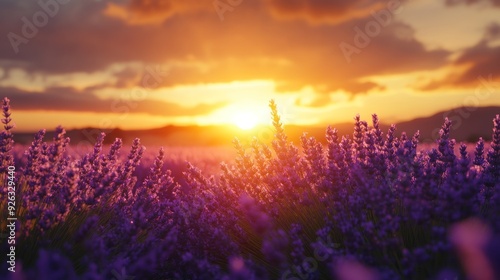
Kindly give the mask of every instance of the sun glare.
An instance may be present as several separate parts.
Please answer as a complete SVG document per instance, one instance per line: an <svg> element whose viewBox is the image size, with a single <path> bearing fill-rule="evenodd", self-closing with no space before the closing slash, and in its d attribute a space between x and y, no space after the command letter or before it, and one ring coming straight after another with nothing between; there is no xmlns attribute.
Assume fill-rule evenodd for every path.
<svg viewBox="0 0 500 280"><path fill-rule="evenodd" d="M239 113L237 114L236 114L233 121L238 127L244 130L248 130L254 128L257 124L257 117L254 115L250 113Z"/></svg>

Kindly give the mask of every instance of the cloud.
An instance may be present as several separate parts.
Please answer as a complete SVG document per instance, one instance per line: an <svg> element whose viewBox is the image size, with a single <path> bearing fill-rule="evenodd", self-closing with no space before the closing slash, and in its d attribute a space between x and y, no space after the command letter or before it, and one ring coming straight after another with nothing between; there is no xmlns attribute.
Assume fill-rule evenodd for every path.
<svg viewBox="0 0 500 280"><path fill-rule="evenodd" d="M295 100L294 105L300 107L307 107L318 108L322 107L327 106L331 103L332 99L329 95L314 95L313 97L308 100L304 100L304 99L299 97Z"/></svg>
<svg viewBox="0 0 500 280"><path fill-rule="evenodd" d="M206 61L206 69L198 67L179 67L171 69L170 74L162 86L173 86L177 84L202 83L221 83L239 80L272 80L276 82L278 91L291 92L310 86L319 92L326 93L341 90L354 94L366 93L374 89L382 89L378 84L368 81L360 81L365 77L382 74L404 73L426 69L436 69L446 64L449 52L440 49L434 50L427 50L424 45L415 39L411 27L396 21L381 31L380 35L370 39L369 46L361 50L360 55L353 55L351 63L347 63L343 53L339 48L341 41L354 45L355 27L363 28L371 19L362 19L332 27L319 27L311 29L306 23L285 23L271 24L272 18L250 24L238 24L240 34L230 38L219 36L216 32L209 42L202 42L212 54ZM238 18L245 22L245 16L242 12ZM210 24L205 24L207 32L210 35ZM248 17L248 22L253 18Z"/></svg>
<svg viewBox="0 0 500 280"><path fill-rule="evenodd" d="M470 88L478 86L478 78L492 76L496 77L500 76L500 66L497 61L500 61L500 47L489 47L485 44L482 43L466 50L458 59L454 61L453 65L457 67L465 67L466 69L460 73L456 74L452 74L443 79L433 81L422 87L419 89L426 90L433 90L441 88L448 88L452 87L457 88Z"/></svg>
<svg viewBox="0 0 500 280"><path fill-rule="evenodd" d="M263 0L267 5L270 11L276 18L283 19L296 19L305 20L311 23L326 23L335 24L346 21L365 17L369 15L372 11L381 9L387 1L367 0L355 0L351 1L341 0ZM392 0L398 2L398 0Z"/></svg>
<svg viewBox="0 0 500 280"><path fill-rule="evenodd" d="M112 3L109 3L103 13L109 17L121 19L130 24L158 24L171 17L177 14L182 14L200 11L209 9L213 9L212 1L186 0L181 1L173 0L154 1L148 0L131 0L128 6L120 5Z"/></svg>
<svg viewBox="0 0 500 280"><path fill-rule="evenodd" d="M268 12L278 19L293 20L298 19L317 24L320 23L335 24L355 19L363 18L369 16L371 12L386 8L388 3L400 5L403 0L354 0L350 1L342 0L259 0L247 5L258 7L263 12ZM104 14L110 17L120 19L130 24L157 24L161 23L175 15L183 15L201 12L215 14L214 1L210 0L203 1L197 0L186 0L182 1L170 0L161 1L141 0L131 0L128 5L124 5L109 3L105 9ZM234 9L232 2L221 1Z"/></svg>
<svg viewBox="0 0 500 280"><path fill-rule="evenodd" d="M500 46L490 46L490 43L500 39L500 25L496 24L491 24L486 29L482 40L475 45L463 51L461 55L452 62L452 67L456 69L465 69L459 73L451 74L443 79L433 81L420 88L423 90L433 90L446 87L474 87L478 86L478 77L488 77L492 76L496 77L500 76L500 64L497 62L500 61Z"/></svg>
<svg viewBox="0 0 500 280"><path fill-rule="evenodd" d="M352 56L349 64L339 46L342 41L355 46L356 28L366 30L367 23L375 21L372 15L340 22L335 25L311 25L304 21L282 21L262 11L262 4L240 5L229 22L221 22L214 10L198 13L186 12L179 16L170 17L167 23L156 25L130 25L102 14L104 8L81 6L81 13L94 12L86 17L80 16L79 20L58 21L44 29L16 54L6 40L0 41L0 60L10 61L12 67L17 67L28 72L46 75L82 72L93 73L105 70L118 63L161 64L170 69L169 74L164 80L163 87L255 80L274 80L280 92L290 92L310 86L320 93L329 93L340 89L353 94L362 94L381 87L376 83L363 79L369 76L434 69L446 64L449 53L444 50L427 50L423 44L414 38L412 27L394 20L387 27L382 27L379 34L369 38L370 44ZM128 87L136 81L133 73L120 73L121 78L116 84L96 85L94 89L106 87ZM347 7L371 7L373 2L363 1L346 2L332 1L344 9L352 9ZM132 1L129 9L137 9L146 14L155 10L141 2L135 7ZM308 9L316 10L321 5L327 5L328 9L335 10L328 1L314 1ZM0 25L0 33L7 33L18 19L11 17L9 28ZM172 8L180 12L183 8L179 8Z"/></svg>
<svg viewBox="0 0 500 280"><path fill-rule="evenodd" d="M473 4L486 3L484 2L490 3L494 6L496 7L500 7L500 0L445 0L446 5L451 6L452 6L460 4L472 5Z"/></svg>
<svg viewBox="0 0 500 280"><path fill-rule="evenodd" d="M191 116L208 114L226 105L225 103L209 104L199 104L193 107L183 107L173 103L159 101L146 99L126 100L113 99L113 100L99 98L92 93L87 91L78 91L73 88L67 87L60 87L48 88L43 92L30 92L11 87L2 87L0 90L0 96L7 96L11 101L12 107L18 110L47 111L61 111L84 112L125 114L126 113L144 113L157 116Z"/></svg>
<svg viewBox="0 0 500 280"><path fill-rule="evenodd" d="M487 26L484 37L483 41L487 42L494 41L500 39L500 24L496 23L491 23L491 24Z"/></svg>

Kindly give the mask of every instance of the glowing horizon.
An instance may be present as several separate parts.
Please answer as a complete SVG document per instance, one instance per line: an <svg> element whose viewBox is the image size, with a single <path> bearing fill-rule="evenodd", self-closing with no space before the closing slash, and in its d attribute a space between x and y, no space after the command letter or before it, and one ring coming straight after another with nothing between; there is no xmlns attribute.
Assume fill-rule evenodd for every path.
<svg viewBox="0 0 500 280"><path fill-rule="evenodd" d="M43 25L34 18L34 14L47 13L38 3L22 4L0 4L0 15L5 22L0 29L7 36L0 43L0 95L11 99L18 131L29 131L61 125L71 128L104 126L125 129L143 129L173 125L204 125L233 124L248 129L254 126L269 123L268 101L274 99L282 111L286 122L295 125L316 125L351 122L356 113L366 117L376 112L384 123L400 122L463 106L499 106L500 65L496 62L500 57L500 22L498 18L498 4L485 0L474 4L454 3L424 0L416 2L369 0L362 10L354 2L343 6L336 3L311 2L309 7L266 0L245 2L222 14L210 5L194 2L164 5L138 0L111 3L61 3ZM466 23L459 18L474 19ZM456 27L464 32L451 32Z"/></svg>

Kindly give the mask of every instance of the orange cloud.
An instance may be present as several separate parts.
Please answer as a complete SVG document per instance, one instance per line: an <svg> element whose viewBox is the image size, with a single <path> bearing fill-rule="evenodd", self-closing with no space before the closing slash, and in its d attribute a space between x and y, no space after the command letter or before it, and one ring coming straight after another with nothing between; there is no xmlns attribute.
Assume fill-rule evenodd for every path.
<svg viewBox="0 0 500 280"><path fill-rule="evenodd" d="M131 0L129 5L125 6L112 3L109 3L103 13L107 16L120 19L132 25L149 24L156 24L160 23L176 14L199 11L209 8L212 8L212 3L204 1L188 0L179 1L171 0L158 1L150 0Z"/></svg>
<svg viewBox="0 0 500 280"><path fill-rule="evenodd" d="M500 39L500 25L496 24L492 24L487 27L482 40L475 45L463 51L459 57L453 61L452 66L456 69L465 69L459 73L451 74L443 79L434 81L422 87L423 90L433 90L445 87L478 87L480 79L485 79L485 77L495 77L495 80L500 74L500 64L497 62L500 61L500 46L490 46L489 44Z"/></svg>
<svg viewBox="0 0 500 280"><path fill-rule="evenodd" d="M369 0L356 0L352 1L336 0L263 0L268 6L272 14L279 19L298 19L305 20L311 23L324 23L337 24L349 20L362 18L370 15L372 11L378 10L383 8L387 1ZM394 1L401 2L398 0L391 0Z"/></svg>
<svg viewBox="0 0 500 280"><path fill-rule="evenodd" d="M347 64L345 55L339 47L342 42L356 46L357 29L366 33L368 23L376 21L372 16L343 22L335 25L311 25L304 21L282 21L265 12L262 2L246 2L233 11L231 19L222 23L212 5L198 4L187 7L191 0L183 4L168 2L151 4L145 1L133 1L127 6L121 7L113 13L120 15L120 9L125 9L121 16L133 13L140 18L151 14L171 17L164 24L144 25L133 25L104 16L98 8L89 4L88 8L96 14L90 18L84 9L77 21L67 17L41 32L39 40L35 39L16 55L0 41L0 59L14 63L16 67L30 74L35 73L45 75L81 72L96 73L113 65L139 62L143 65L162 65L169 69L169 75L160 87L256 80L273 80L280 92L296 91L309 86L319 93L330 93L341 89L352 94L363 94L382 87L364 78L376 75L409 73L414 71L435 69L446 65L449 52L441 49L430 50L414 37L411 27L394 19L389 26L380 26L377 34L369 36L369 43L352 57L352 62ZM116 73L118 83L109 83L100 87L127 87L136 82L137 78L133 72ZM334 1L340 7L348 10L354 7L372 7L373 2L359 0L345 4ZM316 0L308 4L309 10L319 10L320 5L324 5L331 10L335 10L330 2ZM8 33L9 29L0 24L0 33ZM11 16L5 21L14 22L19 20ZM206 12L194 10L208 8ZM170 16L176 13L183 13L178 16Z"/></svg>
<svg viewBox="0 0 500 280"><path fill-rule="evenodd" d="M90 91L79 91L69 87L54 87L45 89L43 92L30 92L11 87L5 88L0 86L0 96L9 96L13 104L16 104L16 109L21 110L67 111L78 112L113 113L119 114L134 113L144 113L156 116L191 116L208 114L227 105L226 103L206 104L199 104L193 107L185 107L172 103L146 99L142 100L108 99L104 100L97 97Z"/></svg>

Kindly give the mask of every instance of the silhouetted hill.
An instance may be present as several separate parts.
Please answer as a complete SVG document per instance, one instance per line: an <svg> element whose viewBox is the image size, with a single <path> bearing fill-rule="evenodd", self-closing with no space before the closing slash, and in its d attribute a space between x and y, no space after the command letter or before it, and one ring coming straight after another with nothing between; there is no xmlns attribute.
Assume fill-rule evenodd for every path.
<svg viewBox="0 0 500 280"><path fill-rule="evenodd" d="M452 110L438 113L428 117L419 118L397 124L398 131L405 131L411 135L420 129L421 141L428 142L436 140L439 136L439 131L446 117L448 117L452 122L452 126L451 137L456 139L457 141L472 142L476 142L481 137L486 140L491 140L493 125L493 120L496 114L500 114L500 107L489 107L473 108L473 111L463 107Z"/></svg>
<svg viewBox="0 0 500 280"><path fill-rule="evenodd" d="M500 114L500 107L493 107L468 108L457 108L447 111L440 112L430 116L418 118L408 121L396 123L396 134L399 135L404 132L411 136L418 131L420 132L420 142L435 142L439 137L439 132L447 116L452 122L452 126L451 137L456 139L459 142L476 142L481 136L485 140L491 140L493 125L493 119L495 115ZM326 126L322 127L311 127L287 126L285 129L288 136L296 143L298 143L300 135L305 132L323 142L325 142L325 136ZM337 128L339 135L349 135L352 137L354 122L350 123L331 124L332 127ZM380 127L386 133L391 124L381 124ZM362 119L367 120L371 126L371 117L362 116Z"/></svg>
<svg viewBox="0 0 500 280"><path fill-rule="evenodd" d="M272 140L274 132L271 126L260 126L248 131L243 131L236 127L228 125L208 126L176 126L170 125L164 127L146 130L127 130L115 129L106 131L105 143L112 143L115 138L122 138L125 145L130 145L134 138L140 138L143 145L186 146L206 146L231 145L236 136L243 144L249 144L252 137L257 137L260 141L268 143ZM421 142L433 142L439 135L439 130L447 116L453 121L452 137L459 141L475 142L480 137L490 141L493 127L492 120L496 114L500 114L500 107L482 107L471 110L464 108L458 108L451 110L437 113L433 115L403 122L397 124L397 135L404 131L409 135L413 135L419 129ZM285 130L290 140L299 145L302 132L307 132L309 136L313 136L324 143L326 126L316 127L288 125ZM71 145L89 145L95 142L101 130L89 127L89 128L70 130L66 133L71 139ZM353 123L342 123L330 125L338 129L340 135L352 135L353 129ZM31 143L34 133L15 133L15 143L27 144ZM45 140L51 140L54 136L54 131L48 131ZM381 127L385 133L390 125L382 123ZM361 116L367 121L372 122L365 116Z"/></svg>

